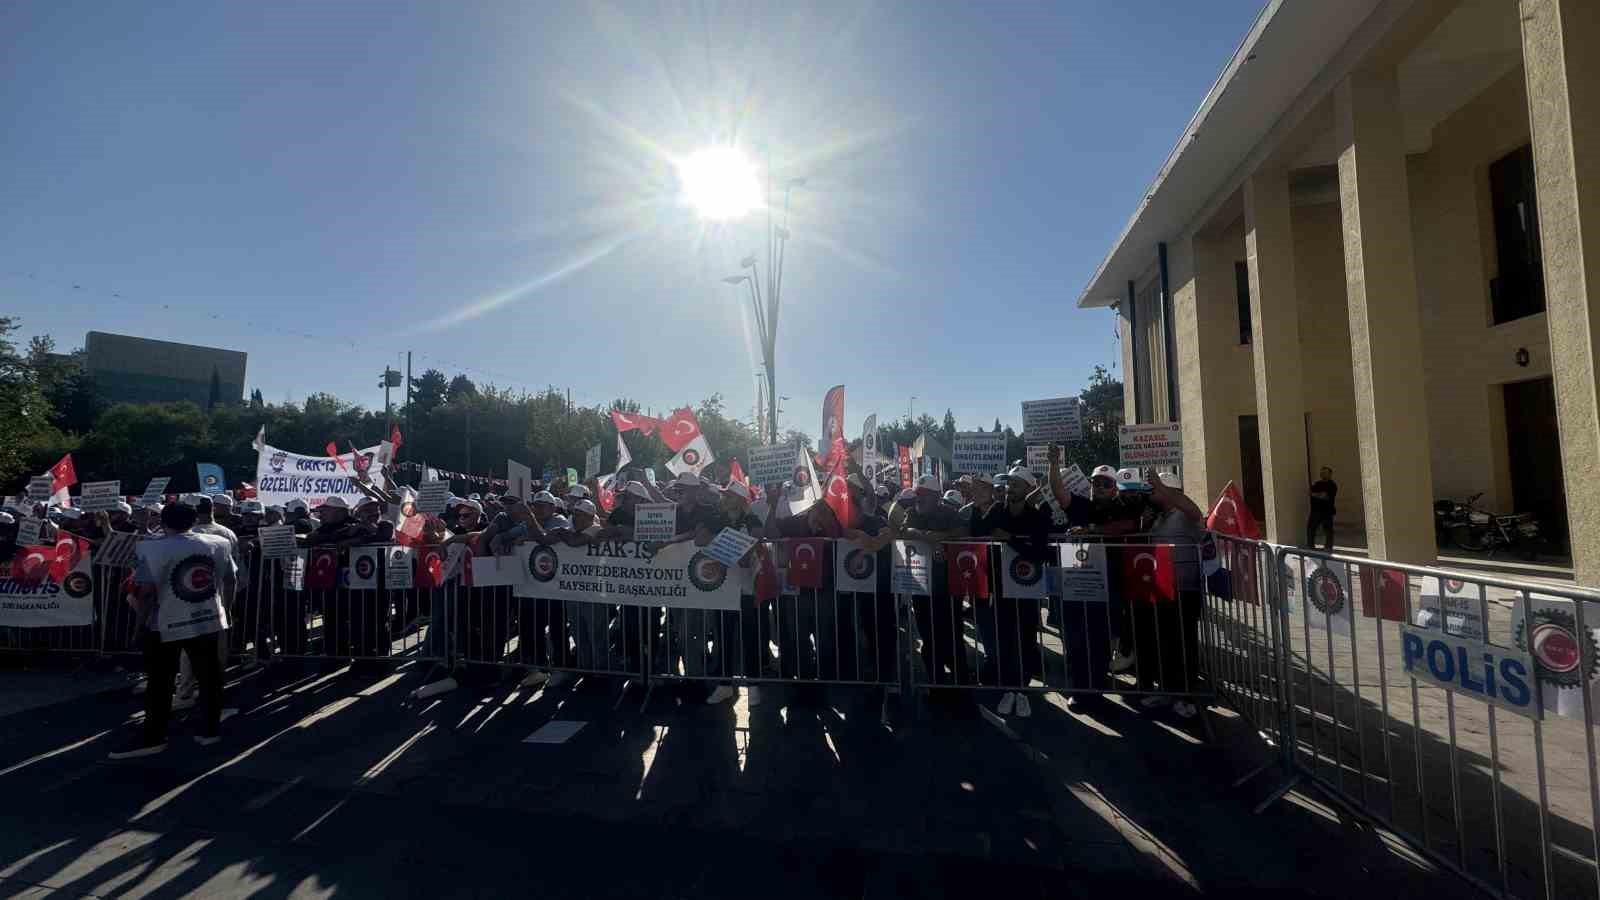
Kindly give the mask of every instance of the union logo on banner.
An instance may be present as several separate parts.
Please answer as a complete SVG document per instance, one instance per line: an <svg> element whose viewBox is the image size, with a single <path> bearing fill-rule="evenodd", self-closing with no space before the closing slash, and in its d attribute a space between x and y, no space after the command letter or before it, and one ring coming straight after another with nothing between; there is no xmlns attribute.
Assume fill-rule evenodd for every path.
<svg viewBox="0 0 1600 900"><path fill-rule="evenodd" d="M287 461L287 453L281 450L273 453L269 458L268 464L270 469L275 473L282 473Z"/></svg>
<svg viewBox="0 0 1600 900"><path fill-rule="evenodd" d="M556 551L549 547L540 546L534 549L529 556L528 567L529 575L538 582L545 583L553 579L559 569L559 561Z"/></svg>
<svg viewBox="0 0 1600 900"><path fill-rule="evenodd" d="M696 552L687 566L689 581L698 589L704 591L713 591L720 587L727 578L727 570L724 565L701 552Z"/></svg>
<svg viewBox="0 0 1600 900"><path fill-rule="evenodd" d="M1019 556L1012 561L1010 572L1012 579L1020 585L1029 586L1036 584L1042 576L1044 569L1035 563Z"/></svg>
<svg viewBox="0 0 1600 900"><path fill-rule="evenodd" d="M1321 613L1331 617L1341 615L1346 602L1345 592L1341 582L1327 567L1319 567L1307 577L1307 586L1308 602Z"/></svg>
<svg viewBox="0 0 1600 900"><path fill-rule="evenodd" d="M874 553L858 548L848 552L843 563L845 571L854 579L865 579L873 577L876 571L876 559Z"/></svg>
<svg viewBox="0 0 1600 900"><path fill-rule="evenodd" d="M1561 687L1575 687L1594 675L1596 650L1592 636L1586 643L1580 639L1573 615L1564 609L1537 608L1531 614L1532 626L1530 630L1519 623L1516 636L1516 646L1529 652L1535 663L1538 680Z"/></svg>
<svg viewBox="0 0 1600 900"><path fill-rule="evenodd" d="M183 559L174 567L169 583L173 594L186 603L197 604L207 601L214 595L214 577L213 562L210 557L202 554L194 554Z"/></svg>

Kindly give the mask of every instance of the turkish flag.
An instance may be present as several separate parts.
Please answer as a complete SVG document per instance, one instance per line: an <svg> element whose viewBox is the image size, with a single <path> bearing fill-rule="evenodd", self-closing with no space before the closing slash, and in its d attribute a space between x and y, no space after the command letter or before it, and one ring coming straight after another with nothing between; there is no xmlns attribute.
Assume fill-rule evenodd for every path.
<svg viewBox="0 0 1600 900"><path fill-rule="evenodd" d="M854 518L856 510L855 505L850 501L849 487L844 474L842 463L838 463L833 471L829 474L824 497L825 501L834 514L843 529L855 528Z"/></svg>
<svg viewBox="0 0 1600 900"><path fill-rule="evenodd" d="M786 541L788 553L788 581L792 587L820 589L823 585L823 563L826 550L823 539L796 539Z"/></svg>
<svg viewBox="0 0 1600 900"><path fill-rule="evenodd" d="M661 419L635 414L624 413L616 410L611 410L611 417L615 427L619 433L632 430L638 430L647 435L654 433L660 428L663 423Z"/></svg>
<svg viewBox="0 0 1600 900"><path fill-rule="evenodd" d="M754 597L758 604L775 600L780 593L781 585L773 557L768 544L757 544L754 551L757 559L757 567L754 582Z"/></svg>
<svg viewBox="0 0 1600 900"><path fill-rule="evenodd" d="M848 485L845 480L846 464L849 454L844 434L844 423L845 385L837 385L828 391L823 404L823 429L821 433L825 448L821 463L826 475L824 499L840 523L841 527L848 529L854 526L854 506L850 501Z"/></svg>
<svg viewBox="0 0 1600 900"><path fill-rule="evenodd" d="M28 545L19 549L18 554L12 566L13 578L30 583L42 582L48 575L56 555L54 546Z"/></svg>
<svg viewBox="0 0 1600 900"><path fill-rule="evenodd" d="M311 553L309 563L304 582L307 589L327 589L337 587L339 582L339 552L333 548L314 548Z"/></svg>
<svg viewBox="0 0 1600 900"><path fill-rule="evenodd" d="M416 557L415 587L421 589L431 589L441 587L443 582L444 547L435 545L419 548Z"/></svg>
<svg viewBox="0 0 1600 900"><path fill-rule="evenodd" d="M693 411L687 407L675 411L665 422L661 423L660 438L675 454L701 436L701 430Z"/></svg>
<svg viewBox="0 0 1600 900"><path fill-rule="evenodd" d="M748 479L741 466L736 458L731 461L728 484L736 482L742 483L749 487Z"/></svg>
<svg viewBox="0 0 1600 900"><path fill-rule="evenodd" d="M948 544L945 549L950 590L953 595L985 600L990 597L988 545L982 543Z"/></svg>
<svg viewBox="0 0 1600 900"><path fill-rule="evenodd" d="M1228 561L1229 585L1232 599L1259 605L1261 598L1261 586L1259 582L1259 562L1261 554L1255 545L1238 542L1218 542L1228 548Z"/></svg>
<svg viewBox="0 0 1600 900"><path fill-rule="evenodd" d="M615 507L615 495L616 475L612 474L598 480L595 492L599 505L603 511L609 514Z"/></svg>
<svg viewBox="0 0 1600 900"><path fill-rule="evenodd" d="M52 466L49 473L52 479L52 493L58 493L73 485L78 483L77 476L70 452Z"/></svg>
<svg viewBox="0 0 1600 900"><path fill-rule="evenodd" d="M1394 621L1405 622L1405 602L1408 591L1407 577L1404 572L1391 569L1376 570L1369 566L1362 566L1359 571L1361 588L1361 608L1364 616L1370 618L1379 617ZM1381 586L1377 583L1381 571Z"/></svg>
<svg viewBox="0 0 1600 900"><path fill-rule="evenodd" d="M1122 560L1123 588L1131 603L1143 603L1172 602L1176 600L1175 575L1171 545L1151 545L1147 546L1127 546L1120 548Z"/></svg>
<svg viewBox="0 0 1600 900"><path fill-rule="evenodd" d="M64 580L81 559L88 555L91 548L89 542L62 531L56 539L53 558L49 565L49 579L57 584Z"/></svg>
<svg viewBox="0 0 1600 900"><path fill-rule="evenodd" d="M1207 527L1217 533L1259 540L1263 535L1259 525L1235 483L1230 480L1225 486L1214 505L1207 519Z"/></svg>
<svg viewBox="0 0 1600 900"><path fill-rule="evenodd" d="M403 443L401 431L397 423L392 426L389 441L392 447L393 451L398 451Z"/></svg>
<svg viewBox="0 0 1600 900"><path fill-rule="evenodd" d="M401 546L412 546L418 544L427 516L422 514L403 515L404 516L394 531L394 541ZM404 510L410 506L409 502L402 505L402 516Z"/></svg>

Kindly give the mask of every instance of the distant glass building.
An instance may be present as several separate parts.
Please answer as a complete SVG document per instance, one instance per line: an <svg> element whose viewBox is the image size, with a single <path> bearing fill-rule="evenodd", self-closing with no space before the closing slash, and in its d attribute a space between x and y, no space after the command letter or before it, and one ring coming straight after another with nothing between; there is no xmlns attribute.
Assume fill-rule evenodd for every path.
<svg viewBox="0 0 1600 900"><path fill-rule="evenodd" d="M92 331L86 337L84 363L87 373L93 377L98 395L108 402L167 402L192 401L203 409L215 402L231 404L243 402L247 356L245 352Z"/></svg>

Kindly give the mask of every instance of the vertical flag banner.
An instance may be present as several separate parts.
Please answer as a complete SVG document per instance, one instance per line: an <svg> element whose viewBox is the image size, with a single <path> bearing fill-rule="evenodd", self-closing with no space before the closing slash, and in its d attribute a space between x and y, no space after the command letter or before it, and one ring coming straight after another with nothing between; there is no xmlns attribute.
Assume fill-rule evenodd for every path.
<svg viewBox="0 0 1600 900"><path fill-rule="evenodd" d="M1131 603L1153 604L1174 602L1176 598L1175 573L1170 544L1120 548L1124 589Z"/></svg>
<svg viewBox="0 0 1600 900"><path fill-rule="evenodd" d="M897 456L900 475L901 490L913 488L912 466L909 446L897 445Z"/></svg>
<svg viewBox="0 0 1600 900"><path fill-rule="evenodd" d="M210 495L221 493L226 490L226 481L224 471L219 465L212 463L196 463L197 479L201 493Z"/></svg>
<svg viewBox="0 0 1600 900"><path fill-rule="evenodd" d="M597 477L600 472L602 444L597 443L588 449L585 455L585 464L584 481Z"/></svg>
<svg viewBox="0 0 1600 900"><path fill-rule="evenodd" d="M848 451L844 428L845 385L838 385L829 390L824 400L823 413L823 444L825 468L827 473L824 493L825 501L843 528L853 528L855 507L850 501L849 490L846 482Z"/></svg>
<svg viewBox="0 0 1600 900"><path fill-rule="evenodd" d="M615 471L620 472L624 470L631 462L631 455L622 437L620 431L617 436L617 452L618 462Z"/></svg>
<svg viewBox="0 0 1600 900"><path fill-rule="evenodd" d="M866 419L863 425L862 440L862 471L869 484L876 484L879 463L877 414L873 414Z"/></svg>
<svg viewBox="0 0 1600 900"><path fill-rule="evenodd" d="M788 497L791 514L797 515L809 509L820 497L820 490L817 483L817 477L811 453L801 446L798 453L799 459L792 477Z"/></svg>

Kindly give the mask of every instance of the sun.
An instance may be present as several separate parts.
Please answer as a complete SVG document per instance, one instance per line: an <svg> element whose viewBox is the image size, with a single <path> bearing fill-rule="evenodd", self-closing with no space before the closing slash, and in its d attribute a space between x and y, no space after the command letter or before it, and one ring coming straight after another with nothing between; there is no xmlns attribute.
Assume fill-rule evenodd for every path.
<svg viewBox="0 0 1600 900"><path fill-rule="evenodd" d="M702 218L719 221L739 218L762 204L755 168L743 154L733 147L720 146L701 149L678 161L677 170L684 199Z"/></svg>

